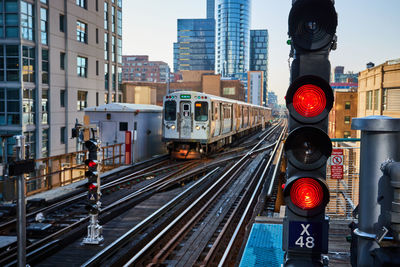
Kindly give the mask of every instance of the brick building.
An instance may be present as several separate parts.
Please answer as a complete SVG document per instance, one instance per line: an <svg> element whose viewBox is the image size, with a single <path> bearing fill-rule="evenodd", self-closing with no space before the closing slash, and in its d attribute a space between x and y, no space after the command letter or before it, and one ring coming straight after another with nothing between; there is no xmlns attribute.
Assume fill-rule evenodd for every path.
<svg viewBox="0 0 400 267"><path fill-rule="evenodd" d="M334 102L333 107L329 115L329 134L330 138L356 138L356 130L351 130L351 122L352 118L357 117L357 92L353 92L349 91L348 92L344 92L334 91L334 97L335 101Z"/></svg>
<svg viewBox="0 0 400 267"><path fill-rule="evenodd" d="M167 82L167 79L169 71L169 67L167 63L160 61L149 61L149 57L146 55L126 55L122 57L122 79L125 81L131 81L154 82Z"/></svg>

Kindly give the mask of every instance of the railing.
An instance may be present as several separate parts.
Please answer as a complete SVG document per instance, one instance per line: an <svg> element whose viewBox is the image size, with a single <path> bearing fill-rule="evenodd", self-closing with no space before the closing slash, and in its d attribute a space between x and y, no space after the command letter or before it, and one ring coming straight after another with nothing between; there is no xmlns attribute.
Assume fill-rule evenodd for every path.
<svg viewBox="0 0 400 267"><path fill-rule="evenodd" d="M334 149L343 149L343 174L341 179L339 179L332 177L332 165L338 162L333 162L331 157L327 164L327 181L330 191L330 203L327 205L326 214L333 218L342 218L351 219L353 211L358 204L359 198L359 160L360 154L359 139L334 139L332 144Z"/></svg>
<svg viewBox="0 0 400 267"><path fill-rule="evenodd" d="M86 158L86 151L79 151L35 160L36 166L39 166L36 171L35 176L29 176L26 180L26 191L28 196L54 188L67 185L83 179L85 178L86 167L84 161ZM98 157L101 161L100 164L101 172L113 169L124 164L124 157L123 144L108 145L110 146L101 147Z"/></svg>

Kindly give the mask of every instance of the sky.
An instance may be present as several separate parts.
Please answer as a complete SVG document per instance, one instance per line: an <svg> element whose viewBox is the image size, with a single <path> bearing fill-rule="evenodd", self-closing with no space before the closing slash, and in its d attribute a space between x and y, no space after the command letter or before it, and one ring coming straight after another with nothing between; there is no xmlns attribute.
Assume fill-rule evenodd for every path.
<svg viewBox="0 0 400 267"><path fill-rule="evenodd" d="M372 62L378 65L392 59L400 58L400 0L335 0L335 7L338 14L338 22L337 35L338 39L337 50L330 52L330 60L332 68L339 65L345 67L345 72L349 71L358 72L366 69L366 63ZM177 41L177 18L206 18L206 0L123 0L123 55L149 55L149 59L153 61L166 61L173 70L173 43ZM276 93L280 104L284 104L284 96L289 85L289 69L288 58L290 47L286 44L288 28L287 24L288 16L291 6L291 0L251 0L251 29L268 29L269 37L268 90Z"/></svg>

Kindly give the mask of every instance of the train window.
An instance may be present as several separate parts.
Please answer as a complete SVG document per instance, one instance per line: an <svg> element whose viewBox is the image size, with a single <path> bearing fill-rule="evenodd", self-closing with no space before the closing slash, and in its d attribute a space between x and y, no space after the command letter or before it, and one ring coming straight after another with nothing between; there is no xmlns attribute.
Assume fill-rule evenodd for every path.
<svg viewBox="0 0 400 267"><path fill-rule="evenodd" d="M165 101L164 108L165 115L164 113L165 119L167 121L175 121L176 119L176 101Z"/></svg>
<svg viewBox="0 0 400 267"><path fill-rule="evenodd" d="M120 122L119 125L119 130L122 131L127 131L128 129L128 122Z"/></svg>
<svg viewBox="0 0 400 267"><path fill-rule="evenodd" d="M206 102L195 102L195 120L198 121L207 121L208 119L208 103Z"/></svg>

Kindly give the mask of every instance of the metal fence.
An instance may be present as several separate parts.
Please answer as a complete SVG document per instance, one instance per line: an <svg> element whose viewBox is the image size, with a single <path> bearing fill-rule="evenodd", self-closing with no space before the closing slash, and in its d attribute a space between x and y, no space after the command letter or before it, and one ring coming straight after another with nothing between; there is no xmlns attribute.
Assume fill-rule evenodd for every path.
<svg viewBox="0 0 400 267"><path fill-rule="evenodd" d="M36 168L35 172L28 175L26 175L26 195L28 196L54 188L67 185L86 178L85 175L86 167L84 163L87 151L78 151L71 153L48 157L35 160ZM98 159L100 163L100 171L103 172L120 166L125 163L124 147L123 144L114 144L109 146L101 147L98 155ZM7 179L6 181L2 180L0 182L0 191L3 192L7 188L14 192L9 192L9 199L15 199L15 179Z"/></svg>
<svg viewBox="0 0 400 267"><path fill-rule="evenodd" d="M326 214L332 218L341 218L350 219L352 216L352 212L358 204L359 198L359 170L360 142L339 141L341 142L333 142L333 153L327 163L327 181L330 191L330 203L327 205Z"/></svg>

